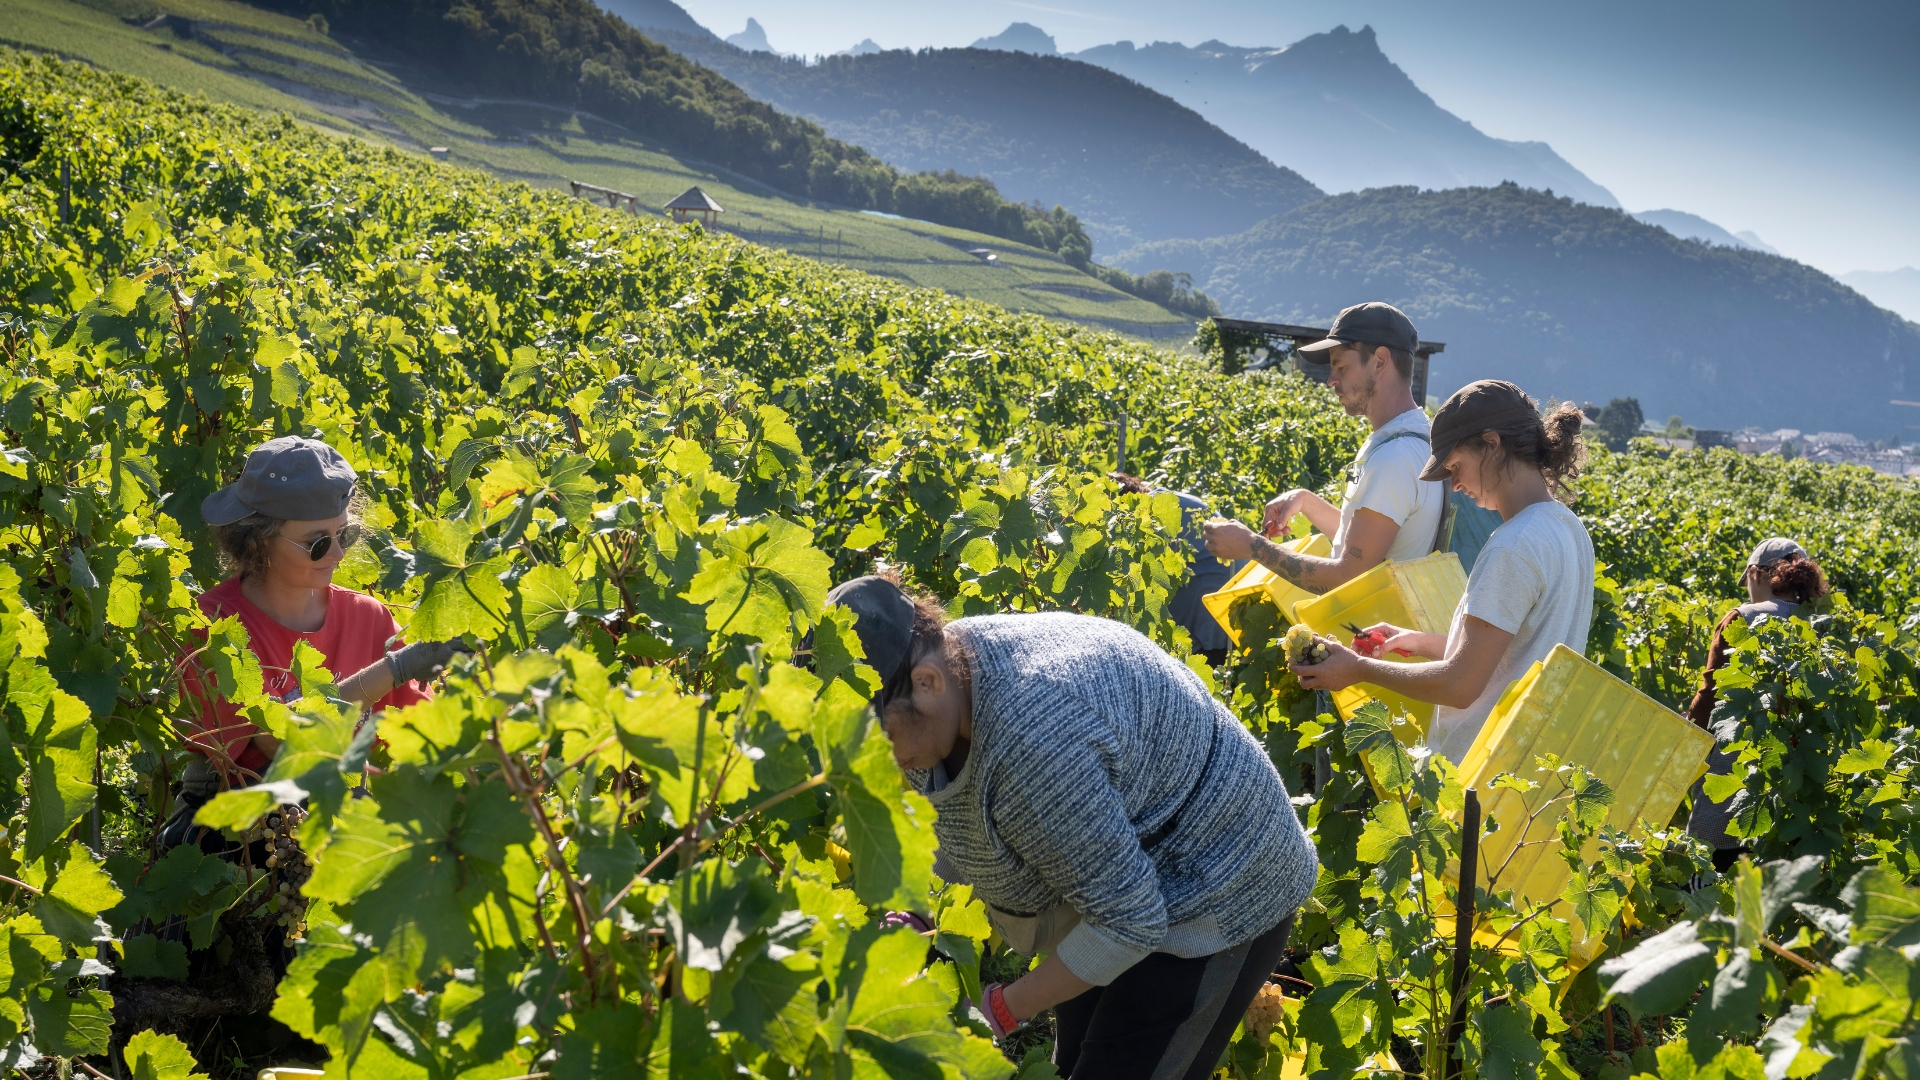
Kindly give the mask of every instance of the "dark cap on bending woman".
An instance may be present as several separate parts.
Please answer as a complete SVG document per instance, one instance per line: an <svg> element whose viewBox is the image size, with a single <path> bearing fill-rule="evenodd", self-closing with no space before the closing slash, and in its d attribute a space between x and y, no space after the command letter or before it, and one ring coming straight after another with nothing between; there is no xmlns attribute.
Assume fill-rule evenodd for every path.
<svg viewBox="0 0 1920 1080"><path fill-rule="evenodd" d="M826 603L846 607L855 615L854 628L866 654L866 662L882 678L882 687L871 703L878 709L884 709L886 702L904 690L910 675L910 665L917 611L914 603L895 582L885 577L870 575L845 582L828 591Z"/></svg>

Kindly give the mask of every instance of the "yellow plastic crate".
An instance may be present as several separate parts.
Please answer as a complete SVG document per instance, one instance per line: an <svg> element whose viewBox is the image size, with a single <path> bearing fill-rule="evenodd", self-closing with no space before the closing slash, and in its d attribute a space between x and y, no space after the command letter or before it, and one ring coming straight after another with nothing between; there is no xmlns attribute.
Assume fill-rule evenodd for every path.
<svg viewBox="0 0 1920 1080"><path fill-rule="evenodd" d="M1423 632L1445 635L1466 585L1466 578L1456 554L1445 551L1403 563L1386 562L1318 597L1295 604L1296 619L1317 633L1346 643L1352 639L1348 624L1363 628L1382 622ZM1331 695L1342 718L1349 718L1369 700L1380 700L1396 716L1404 714L1410 723L1396 726L1396 733L1407 743L1423 738L1433 716L1433 705L1407 698L1364 682ZM1383 658L1397 662L1419 662L1419 658L1388 655Z"/></svg>
<svg viewBox="0 0 1920 1080"><path fill-rule="evenodd" d="M1481 840L1478 879L1484 889L1487 874L1506 865L1494 887L1541 904L1556 899L1566 887L1570 870L1558 854L1557 813L1549 810L1522 833L1528 814L1555 794L1559 785L1535 772L1535 758L1550 754L1587 769L1615 793L1607 823L1623 831L1639 819L1658 829L1668 825L1692 784L1705 773L1714 737L1567 647L1561 644L1506 689L1459 767L1462 786L1478 788L1484 818L1496 819L1502 827ZM1543 782L1539 788L1525 793L1490 786L1494 777L1504 772ZM1574 968L1584 967L1599 953L1600 941L1589 934L1573 944ZM1513 854L1521 841L1539 842ZM1446 876L1457 881L1457 865Z"/></svg>
<svg viewBox="0 0 1920 1080"><path fill-rule="evenodd" d="M1295 606L1302 600L1312 599L1315 595L1278 576L1257 561L1250 560L1220 590L1203 596L1201 600L1237 647L1241 642L1240 631L1231 614L1234 604L1243 597L1263 595L1276 606L1289 622L1293 622ZM1281 547L1299 554L1325 558L1332 554L1331 538L1323 534L1316 533L1284 542Z"/></svg>

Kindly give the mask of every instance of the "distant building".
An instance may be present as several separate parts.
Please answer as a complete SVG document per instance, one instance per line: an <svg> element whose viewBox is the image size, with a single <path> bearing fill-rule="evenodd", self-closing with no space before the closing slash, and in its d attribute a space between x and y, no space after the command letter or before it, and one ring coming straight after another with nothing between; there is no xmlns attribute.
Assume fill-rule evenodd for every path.
<svg viewBox="0 0 1920 1080"><path fill-rule="evenodd" d="M665 208L676 222L697 221L705 227L711 227L724 209L698 186L694 186L667 204Z"/></svg>

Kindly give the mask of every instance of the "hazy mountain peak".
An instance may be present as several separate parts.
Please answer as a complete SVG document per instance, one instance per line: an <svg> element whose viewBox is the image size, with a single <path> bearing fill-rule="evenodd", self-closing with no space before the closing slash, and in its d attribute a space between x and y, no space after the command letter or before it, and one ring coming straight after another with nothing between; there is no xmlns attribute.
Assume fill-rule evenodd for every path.
<svg viewBox="0 0 1920 1080"><path fill-rule="evenodd" d="M844 56L848 55L861 56L882 52L886 50L869 37L864 39L849 49L836 54Z"/></svg>
<svg viewBox="0 0 1920 1080"><path fill-rule="evenodd" d="M775 52L768 40L763 27L752 17L748 17L744 31L727 37L724 41L750 52Z"/></svg>
<svg viewBox="0 0 1920 1080"><path fill-rule="evenodd" d="M1174 98L1280 164L1293 166L1325 190L1338 191L1402 185L1439 189L1494 185L1507 180L1613 209L1619 204L1612 194L1556 154L1546 143L1495 139L1440 106L1385 54L1371 25L1354 30L1343 24L1280 48L1235 46L1214 39L1192 47L1175 42L1097 46L1072 56L1112 70ZM1311 148L1337 148L1338 153L1313 153Z"/></svg>
<svg viewBox="0 0 1920 1080"><path fill-rule="evenodd" d="M1754 232L1750 230L1744 230L1733 234L1739 239L1745 242L1748 246L1769 254L1780 254L1777 249L1766 243Z"/></svg>
<svg viewBox="0 0 1920 1080"><path fill-rule="evenodd" d="M1035 25L1023 22L1014 22L998 35L978 39L972 43L972 48L1024 52L1040 55L1057 55L1058 51L1054 38Z"/></svg>
<svg viewBox="0 0 1920 1080"><path fill-rule="evenodd" d="M659 30L691 35L698 38L713 40L717 37L672 0L598 0L599 6L608 13L618 17L640 31Z"/></svg>
<svg viewBox="0 0 1920 1080"><path fill-rule="evenodd" d="M1747 238L1753 233L1736 234L1698 215L1673 209L1658 209L1632 213L1632 217L1646 224L1662 228L1675 236L1721 246L1757 250L1772 254L1779 254L1763 243L1756 243L1757 235L1750 242Z"/></svg>

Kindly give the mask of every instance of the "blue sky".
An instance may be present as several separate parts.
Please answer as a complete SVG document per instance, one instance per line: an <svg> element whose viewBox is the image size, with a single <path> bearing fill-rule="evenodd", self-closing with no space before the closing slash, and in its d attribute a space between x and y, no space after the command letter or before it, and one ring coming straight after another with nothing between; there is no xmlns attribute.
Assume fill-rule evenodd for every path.
<svg viewBox="0 0 1920 1080"><path fill-rule="evenodd" d="M1543 140L1634 210L1671 207L1699 214L1732 231L1751 230L1784 253L1834 274L1920 265L1920 1L1842 0L1835 2L1619 0L1604 4L1501 0L1370 0L1366 2L1165 0L971 0L965 4L858 0L680 0L693 16L724 37L757 17L777 50L810 54L837 52L868 36L888 48L966 45L1015 21L1032 22L1055 36L1064 52L1118 40L1202 42L1213 37L1234 45L1283 45L1340 24L1374 26L1383 50L1441 105L1498 138Z"/></svg>

